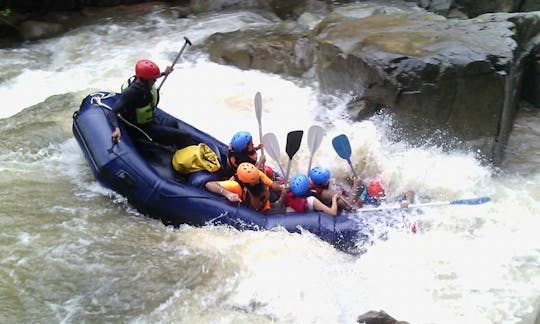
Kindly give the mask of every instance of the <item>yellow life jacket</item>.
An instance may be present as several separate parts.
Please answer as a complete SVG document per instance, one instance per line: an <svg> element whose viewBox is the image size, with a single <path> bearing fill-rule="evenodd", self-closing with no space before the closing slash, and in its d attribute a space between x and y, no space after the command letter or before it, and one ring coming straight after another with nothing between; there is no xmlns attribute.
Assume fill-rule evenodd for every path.
<svg viewBox="0 0 540 324"><path fill-rule="evenodd" d="M150 91L151 95L151 100L149 104L145 106L141 107L135 109L135 113L136 119L137 124L142 124L147 123L153 120L155 113L158 101L159 95L158 97L157 87L156 89L153 85ZM122 85L121 90L122 91L134 81L134 78L130 78Z"/></svg>

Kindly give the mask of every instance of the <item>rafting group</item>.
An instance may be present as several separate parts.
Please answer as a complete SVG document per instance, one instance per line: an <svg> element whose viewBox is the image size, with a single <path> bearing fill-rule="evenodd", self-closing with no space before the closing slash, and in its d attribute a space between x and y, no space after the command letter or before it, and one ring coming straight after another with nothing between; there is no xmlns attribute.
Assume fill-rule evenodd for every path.
<svg viewBox="0 0 540 324"><path fill-rule="evenodd" d="M228 146L227 162L220 163L218 154L204 144L194 143L192 138L180 129L155 123L154 117L159 97L159 90L165 78L157 89L154 85L159 77L166 77L174 70L168 66L163 73L155 63L147 59L142 59L135 64L135 75L124 84L120 97L111 108L113 113L111 138L114 143L120 141L122 135L118 126L119 121L116 116L128 125L128 132L143 133L154 141L175 146L180 148L174 155L171 162L176 171L187 173L202 169L219 174L218 178L205 183L204 187L210 192L224 197L231 203L242 204L259 212L268 213L275 211L283 212L283 207L289 212L320 211L333 216L337 215L339 209L354 210L366 205L378 206L386 197L381 179L373 179L366 184L356 175L349 181L352 188L349 192L331 187L331 173L329 169L321 166L310 168L308 174L298 174L288 179L289 168L286 174L280 174L266 164L266 155L257 153L264 150L265 144L254 145L252 135L247 131L240 131L234 134ZM287 147L288 153L296 153L301 142L302 130L289 133ZM318 145L324 134L321 127L311 127L308 141L313 145ZM414 199L414 192L406 192L401 201L401 207L406 208ZM334 146L339 153L339 146L348 145L348 139L343 135L334 139ZM260 93L256 93L255 106L260 130L260 120L261 104ZM270 152L274 144L270 141L266 141ZM203 159L193 159L201 155Z"/></svg>

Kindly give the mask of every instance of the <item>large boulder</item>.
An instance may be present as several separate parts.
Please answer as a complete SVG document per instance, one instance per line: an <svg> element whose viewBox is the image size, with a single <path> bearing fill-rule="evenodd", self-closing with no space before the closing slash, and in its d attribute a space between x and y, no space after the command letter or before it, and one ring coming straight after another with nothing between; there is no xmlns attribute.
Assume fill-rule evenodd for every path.
<svg viewBox="0 0 540 324"><path fill-rule="evenodd" d="M523 12L540 10L540 0L417 0L418 5L429 10L448 17L454 16L475 17L486 13L501 12Z"/></svg>
<svg viewBox="0 0 540 324"><path fill-rule="evenodd" d="M230 64L246 69L256 69L317 80L323 92L338 94L352 94L351 113L357 118L363 118L383 107L385 112L393 115L398 135L420 145L426 141L439 144L446 148L464 148L476 151L487 161L498 164L502 161L505 146L509 137L522 92L532 101L537 100L534 91L539 87L534 67L536 53L540 43L540 12L486 14L473 19L449 19L420 9L410 2L393 2L391 6L368 2L340 6L312 27L307 24L282 23L270 28L212 35L207 44L211 59L221 63ZM530 82L523 88L523 79Z"/></svg>
<svg viewBox="0 0 540 324"><path fill-rule="evenodd" d="M295 29L296 25L281 24L266 30L248 30L214 34L207 40L206 45L212 61L236 66L243 69L255 69L271 73L290 75L298 77L303 75L307 70L313 66L313 49L308 38L304 36L302 29Z"/></svg>
<svg viewBox="0 0 540 324"><path fill-rule="evenodd" d="M524 60L537 46L538 42L534 36L540 32L540 13L516 14L488 14L469 20L446 19L440 16L416 10L371 8L364 5L351 5L335 11L323 20L313 32L313 39L317 42L316 62L317 75L322 88L328 92L350 92L363 101L374 105L387 107L403 127L400 133L413 141L433 140L434 131L445 133L440 142L448 144L451 137L458 139L453 144L475 148L485 157L498 165L502 159L502 154L509 135L519 99Z"/></svg>

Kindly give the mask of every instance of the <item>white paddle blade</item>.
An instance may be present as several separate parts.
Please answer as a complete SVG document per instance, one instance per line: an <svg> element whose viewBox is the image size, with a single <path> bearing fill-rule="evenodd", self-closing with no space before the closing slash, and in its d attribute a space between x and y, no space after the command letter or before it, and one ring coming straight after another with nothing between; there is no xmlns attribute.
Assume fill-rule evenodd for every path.
<svg viewBox="0 0 540 324"><path fill-rule="evenodd" d="M256 115L256 117L259 123L259 125L261 124L262 110L262 99L260 91L255 94L254 101L254 103Z"/></svg>
<svg viewBox="0 0 540 324"><path fill-rule="evenodd" d="M283 168L280 161L281 160L281 156L279 144L276 135L273 133L266 133L262 138L262 142L266 151L271 158L277 163L282 175L286 174L283 172Z"/></svg>
<svg viewBox="0 0 540 324"><path fill-rule="evenodd" d="M325 135L325 132L323 128L317 125L314 125L309 128L308 133L308 143L309 149L312 154L319 148Z"/></svg>

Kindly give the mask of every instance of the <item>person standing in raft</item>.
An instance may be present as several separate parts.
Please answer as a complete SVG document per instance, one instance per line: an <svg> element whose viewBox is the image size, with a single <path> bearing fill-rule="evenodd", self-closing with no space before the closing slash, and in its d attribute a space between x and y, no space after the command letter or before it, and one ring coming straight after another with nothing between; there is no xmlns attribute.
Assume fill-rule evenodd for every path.
<svg viewBox="0 0 540 324"><path fill-rule="evenodd" d="M272 207L270 201L270 191L276 191L281 192L286 186L273 181L268 177L252 163L244 162L238 166L234 180L219 181L213 181L207 182L205 186L208 191L223 196L233 203L241 203L246 206L257 211L264 212L270 211ZM279 201L275 203L279 205Z"/></svg>
<svg viewBox="0 0 540 324"><path fill-rule="evenodd" d="M331 198L331 206L329 207L316 197L316 193L310 190L310 181L307 175L301 174L296 176L291 179L289 191L286 195L285 200L285 204L288 212L320 211L329 215L336 216L338 212L338 199L340 198L340 194L336 192Z"/></svg>
<svg viewBox="0 0 540 324"><path fill-rule="evenodd" d="M157 79L172 72L172 67L167 67L165 71L161 73L158 66L153 62L146 59L142 59L137 62L135 66L135 76L129 79L122 87L122 92L120 97L112 107L113 117L111 121L113 129L111 137L113 142L117 142L121 140L121 132L118 123L117 114L129 127L126 129L136 137L144 134L152 140L160 143L182 147L195 144L192 138L185 133L179 130L176 125L167 125L159 124L155 117L157 105L159 101L159 94L154 85Z"/></svg>

